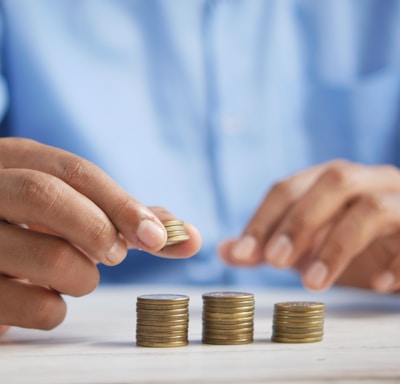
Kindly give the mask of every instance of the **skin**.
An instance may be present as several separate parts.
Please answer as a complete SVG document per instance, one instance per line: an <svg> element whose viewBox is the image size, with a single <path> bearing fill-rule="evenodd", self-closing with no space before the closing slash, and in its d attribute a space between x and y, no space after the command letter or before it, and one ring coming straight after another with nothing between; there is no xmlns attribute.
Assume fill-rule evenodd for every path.
<svg viewBox="0 0 400 384"><path fill-rule="evenodd" d="M240 237L236 239L229 239L220 245L219 251L223 259L229 264L251 266L267 263L278 268L295 268L301 273L304 286L311 290L324 290L335 284L371 289L380 292L396 292L400 287L400 171L392 166L366 166L345 161L333 161L306 170L276 184L267 194Z"/></svg>
<svg viewBox="0 0 400 384"><path fill-rule="evenodd" d="M66 315L66 306L60 294L75 296L86 295L95 289L99 281L99 274L96 264L116 265L123 262L129 248L138 248L161 257L172 258L187 258L198 252L201 242L199 232L191 225L185 222L185 228L191 238L186 243L165 247L167 236L161 221L177 219L162 207L146 207L127 193L95 165L68 152L25 139L3 137L0 141L0 334L6 332L10 325L28 328L51 329L61 323Z"/></svg>

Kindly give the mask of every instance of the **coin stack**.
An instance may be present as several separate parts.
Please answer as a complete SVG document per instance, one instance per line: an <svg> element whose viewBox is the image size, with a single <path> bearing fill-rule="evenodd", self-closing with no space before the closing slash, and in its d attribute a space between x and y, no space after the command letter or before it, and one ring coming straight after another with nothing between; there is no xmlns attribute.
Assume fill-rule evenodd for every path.
<svg viewBox="0 0 400 384"><path fill-rule="evenodd" d="M189 300L189 297L185 295L165 294L156 294L154 295L142 295L137 298L137 315L136 338L138 346L149 347L176 347L188 345Z"/></svg>
<svg viewBox="0 0 400 384"><path fill-rule="evenodd" d="M323 335L324 318L325 312L325 304L317 302L284 302L275 304L274 308L273 325L273 332L271 340L275 342L288 343L309 343L322 341Z"/></svg>
<svg viewBox="0 0 400 384"><path fill-rule="evenodd" d="M169 221L163 222L163 224L167 232L167 239L166 246L180 243L189 240L189 237L184 227L184 222L180 220L173 220Z"/></svg>
<svg viewBox="0 0 400 384"><path fill-rule="evenodd" d="M230 345L247 344L253 342L254 305L254 298L253 294L240 292L210 292L202 295L203 301L203 327L202 342L206 344Z"/></svg>

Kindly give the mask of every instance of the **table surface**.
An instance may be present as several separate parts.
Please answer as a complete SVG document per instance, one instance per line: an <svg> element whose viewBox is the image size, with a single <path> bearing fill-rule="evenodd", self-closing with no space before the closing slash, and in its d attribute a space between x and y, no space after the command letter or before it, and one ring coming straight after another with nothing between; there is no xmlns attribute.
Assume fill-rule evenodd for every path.
<svg viewBox="0 0 400 384"><path fill-rule="evenodd" d="M205 345L201 343L201 329L202 293L217 290L227 290L216 287L205 289L186 287L133 286L101 287L90 295L82 298L66 298L69 310L65 322L53 331L40 331L14 328L0 339L0 383L53 383L175 383L314 383L400 383L400 297L396 295L381 295L357 290L337 289L322 293L311 293L301 289L255 289L246 291L254 293L256 302L254 344L231 346ZM176 348L144 348L135 346L136 298L139 294L172 293L187 294L190 298L189 346ZM322 342L309 344L283 344L270 342L274 303L282 301L301 301L305 300L322 301L327 305L324 338Z"/></svg>

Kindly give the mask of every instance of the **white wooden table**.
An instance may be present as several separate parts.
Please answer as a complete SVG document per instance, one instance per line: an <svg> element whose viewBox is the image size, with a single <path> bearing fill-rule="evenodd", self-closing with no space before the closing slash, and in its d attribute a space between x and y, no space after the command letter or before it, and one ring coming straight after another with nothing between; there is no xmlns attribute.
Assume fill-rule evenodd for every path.
<svg viewBox="0 0 400 384"><path fill-rule="evenodd" d="M253 344L238 346L217 346L201 344L201 293L220 289L216 287L197 289L183 287L124 286L120 287L102 287L89 296L79 299L67 298L69 312L65 322L56 329L47 332L14 328L0 339L0 384L27 383L31 384L84 383L264 383L400 383L400 295L388 296L343 289L317 294L300 290L246 289L255 294L256 304L255 327L255 340ZM144 293L179 293L190 295L190 317L189 346L176 348L142 348L135 345L136 296ZM327 306L324 340L320 343L306 344L280 344L270 342L273 303L288 300L316 300L325 302Z"/></svg>

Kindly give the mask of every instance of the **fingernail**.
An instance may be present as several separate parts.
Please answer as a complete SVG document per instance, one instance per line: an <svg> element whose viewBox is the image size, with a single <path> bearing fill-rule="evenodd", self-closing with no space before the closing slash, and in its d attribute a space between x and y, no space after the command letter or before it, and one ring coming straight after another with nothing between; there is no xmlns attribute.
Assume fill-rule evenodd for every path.
<svg viewBox="0 0 400 384"><path fill-rule="evenodd" d="M155 222L146 218L145 220L141 221L140 225L138 226L136 234L140 241L144 244L149 248L160 248L165 245L166 241L166 233L165 229Z"/></svg>
<svg viewBox="0 0 400 384"><path fill-rule="evenodd" d="M375 286L378 291L384 292L389 291L395 282L395 277L393 273L388 271L386 271L379 276L375 282Z"/></svg>
<svg viewBox="0 0 400 384"><path fill-rule="evenodd" d="M245 235L239 239L234 246L231 252L232 257L234 260L241 261L245 261L251 258L252 255L256 247L256 241L254 237L250 235Z"/></svg>
<svg viewBox="0 0 400 384"><path fill-rule="evenodd" d="M125 257L127 253L127 246L125 241L121 235L118 235L117 239L112 247L108 253L106 258L107 264L114 265L119 264Z"/></svg>
<svg viewBox="0 0 400 384"><path fill-rule="evenodd" d="M323 284L328 276L328 268L326 264L319 260L313 263L306 271L303 277L303 281L306 286L311 289L319 289Z"/></svg>
<svg viewBox="0 0 400 384"><path fill-rule="evenodd" d="M279 235L272 243L269 248L265 256L266 260L272 264L279 267L285 267L288 263L293 251L293 247L292 243L287 235Z"/></svg>

